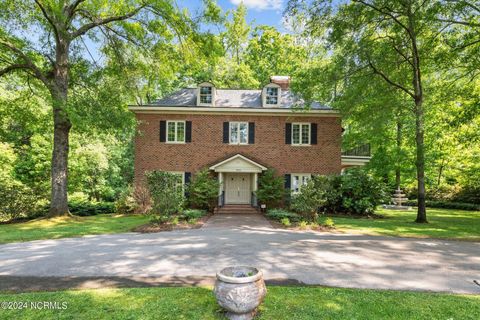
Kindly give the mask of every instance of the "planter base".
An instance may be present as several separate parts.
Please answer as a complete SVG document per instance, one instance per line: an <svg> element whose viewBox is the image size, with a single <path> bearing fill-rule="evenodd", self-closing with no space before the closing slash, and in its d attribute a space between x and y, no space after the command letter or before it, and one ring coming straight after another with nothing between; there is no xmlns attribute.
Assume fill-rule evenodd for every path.
<svg viewBox="0 0 480 320"><path fill-rule="evenodd" d="M230 312L226 312L225 316L230 320L249 320L253 319L256 313L255 311L253 312L252 312L240 314Z"/></svg>

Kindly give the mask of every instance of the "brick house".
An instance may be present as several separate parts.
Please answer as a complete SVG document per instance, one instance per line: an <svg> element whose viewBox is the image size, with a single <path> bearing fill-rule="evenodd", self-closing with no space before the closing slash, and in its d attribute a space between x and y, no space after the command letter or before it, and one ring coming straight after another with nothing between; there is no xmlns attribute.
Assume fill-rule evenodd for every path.
<svg viewBox="0 0 480 320"><path fill-rule="evenodd" d="M134 112L139 123L138 132L135 141L135 178L136 184L142 183L146 171L157 170L178 173L184 183L188 183L192 175L204 168L208 168L221 182L219 193L219 204L256 204L254 193L258 186L258 176L268 168L273 168L278 175L283 175L285 179L285 187L295 192L314 174L339 174L343 168L366 163L366 157L357 157L349 158L341 153L341 140L342 132L340 112L318 103L312 103L306 111L303 107L305 102L289 90L289 76L271 76L271 82L261 90L244 90L220 89L208 82L201 83L195 88L182 89L149 105L130 106L130 110Z"/></svg>

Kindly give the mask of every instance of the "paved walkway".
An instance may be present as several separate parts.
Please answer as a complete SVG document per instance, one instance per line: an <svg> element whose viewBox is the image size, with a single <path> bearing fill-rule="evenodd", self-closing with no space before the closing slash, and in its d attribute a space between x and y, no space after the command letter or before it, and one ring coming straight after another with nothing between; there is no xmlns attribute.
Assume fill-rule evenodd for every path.
<svg viewBox="0 0 480 320"><path fill-rule="evenodd" d="M18 281L18 276L41 277L75 277L152 278L172 278L179 279L213 277L218 270L224 267L237 264L257 266L263 270L268 280L289 281L344 287L442 291L480 294L480 288L472 282L480 277L480 243L365 236L361 235L321 233L281 230L265 226L251 226L244 224L231 228L222 226L228 217L215 217L205 228L148 234L133 233L52 240L46 240L0 245L0 283Z"/></svg>

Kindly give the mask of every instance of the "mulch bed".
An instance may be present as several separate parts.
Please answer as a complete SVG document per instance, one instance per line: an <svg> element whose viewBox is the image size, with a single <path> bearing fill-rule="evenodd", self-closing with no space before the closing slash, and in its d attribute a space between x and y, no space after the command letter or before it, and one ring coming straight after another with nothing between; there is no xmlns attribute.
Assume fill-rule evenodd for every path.
<svg viewBox="0 0 480 320"><path fill-rule="evenodd" d="M149 223L135 227L132 231L142 233L153 233L165 231L181 230L192 229L198 229L202 227L209 218L210 218L212 214L207 215L202 217L198 219L194 225L185 221L179 221L179 223L175 225L168 223L161 224L159 223Z"/></svg>
<svg viewBox="0 0 480 320"><path fill-rule="evenodd" d="M291 226L286 226L279 222L275 220L269 219L267 218L271 224L275 229L295 230L302 231L310 231L327 232L331 232L336 230L335 227L331 227L319 225L314 227L309 226L311 225L306 226L308 227L302 228L297 225L292 224Z"/></svg>

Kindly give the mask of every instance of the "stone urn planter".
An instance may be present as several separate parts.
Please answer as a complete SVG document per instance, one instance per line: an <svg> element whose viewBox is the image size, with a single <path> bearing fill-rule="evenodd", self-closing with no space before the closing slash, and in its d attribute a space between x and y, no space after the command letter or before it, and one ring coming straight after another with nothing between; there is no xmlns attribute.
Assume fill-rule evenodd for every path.
<svg viewBox="0 0 480 320"><path fill-rule="evenodd" d="M215 284L214 293L218 303L222 307L227 310L226 316L232 320L241 320L252 319L256 313L256 309L263 300L266 294L266 289L262 272L254 267L242 266L228 267L217 273L217 279Z"/></svg>

